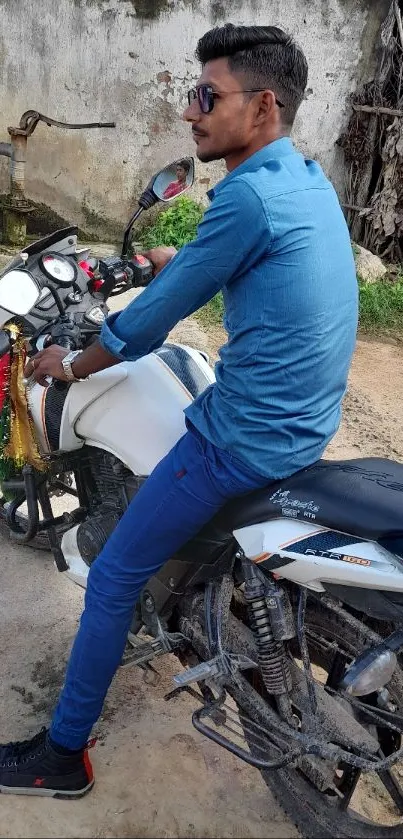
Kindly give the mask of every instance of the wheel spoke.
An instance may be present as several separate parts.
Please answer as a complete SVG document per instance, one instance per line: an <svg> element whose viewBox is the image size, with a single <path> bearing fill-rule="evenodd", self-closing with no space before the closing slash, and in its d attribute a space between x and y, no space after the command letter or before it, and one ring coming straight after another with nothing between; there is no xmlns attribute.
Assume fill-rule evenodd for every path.
<svg viewBox="0 0 403 839"><path fill-rule="evenodd" d="M330 666L326 682L326 686L335 689L337 689L342 676L345 670L346 659L344 655L338 650L336 650L332 660L331 666Z"/></svg>
<svg viewBox="0 0 403 839"><path fill-rule="evenodd" d="M403 815L403 791L401 786L390 770L382 770L377 773L379 777L400 813Z"/></svg>
<svg viewBox="0 0 403 839"><path fill-rule="evenodd" d="M346 766L343 779L339 789L343 794L343 798L338 803L338 808L344 811L348 808L362 773L360 769L353 768L352 766Z"/></svg>

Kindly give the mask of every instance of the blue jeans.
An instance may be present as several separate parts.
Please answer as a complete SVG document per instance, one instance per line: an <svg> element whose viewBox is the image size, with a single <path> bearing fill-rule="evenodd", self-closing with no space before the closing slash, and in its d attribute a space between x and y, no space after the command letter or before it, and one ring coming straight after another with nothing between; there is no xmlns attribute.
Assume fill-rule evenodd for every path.
<svg viewBox="0 0 403 839"><path fill-rule="evenodd" d="M50 736L56 743L69 749L78 749L86 743L92 727L100 715L108 688L121 661L133 615L134 606L145 584L177 550L196 534L227 500L267 484L267 479L252 472L227 453L213 446L190 424L189 430L158 465L134 498L90 570L85 598L85 607L69 661L65 682L51 725Z"/></svg>

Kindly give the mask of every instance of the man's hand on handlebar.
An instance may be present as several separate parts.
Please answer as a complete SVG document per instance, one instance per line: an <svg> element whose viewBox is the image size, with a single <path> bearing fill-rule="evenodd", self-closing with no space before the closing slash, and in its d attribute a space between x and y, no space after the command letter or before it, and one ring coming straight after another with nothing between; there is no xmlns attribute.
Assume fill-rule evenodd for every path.
<svg viewBox="0 0 403 839"><path fill-rule="evenodd" d="M144 256L151 261L154 267L154 276L156 276L170 261L177 253L177 251L174 247L168 246L160 246L151 249L143 254Z"/></svg>
<svg viewBox="0 0 403 839"><path fill-rule="evenodd" d="M45 388L48 384L47 377L67 382L68 380L64 372L61 361L70 351L56 344L52 344L51 346L40 351L27 362L24 372L26 378L32 377L37 382ZM79 378L114 365L121 359L115 358L105 351L97 342L96 344L88 348L74 361L74 372ZM160 272L176 254L177 250L173 247L161 246L149 250L143 255L150 260L154 267L154 276Z"/></svg>
<svg viewBox="0 0 403 839"><path fill-rule="evenodd" d="M45 387L49 384L46 377L50 377L65 382L69 381L64 372L61 361L70 351L55 344L40 351L28 361L25 367L24 374L26 378L32 377L40 384ZM120 363L120 358L113 356L100 345L99 341L95 341L84 350L73 360L72 370L77 379L84 379L93 373L103 370Z"/></svg>
<svg viewBox="0 0 403 839"><path fill-rule="evenodd" d="M24 374L26 378L32 377L40 384L45 387L49 384L45 377L51 377L63 381L68 381L64 372L61 362L64 357L68 354L69 350L54 344L47 348L40 351L27 362L24 370Z"/></svg>

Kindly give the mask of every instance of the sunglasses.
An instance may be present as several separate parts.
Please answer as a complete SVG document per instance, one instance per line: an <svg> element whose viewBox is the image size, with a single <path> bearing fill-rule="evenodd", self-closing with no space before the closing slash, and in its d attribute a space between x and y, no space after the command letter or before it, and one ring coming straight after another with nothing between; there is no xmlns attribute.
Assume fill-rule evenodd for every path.
<svg viewBox="0 0 403 839"><path fill-rule="evenodd" d="M220 94L214 91L210 85L206 84L202 84L196 88L193 88L188 91L188 102L190 106L197 98L201 112L206 114L211 113L214 107L215 101L218 98L237 93L252 92L262 92L268 88L249 89L238 91L231 91ZM275 100L277 106L281 108L286 107L276 97Z"/></svg>

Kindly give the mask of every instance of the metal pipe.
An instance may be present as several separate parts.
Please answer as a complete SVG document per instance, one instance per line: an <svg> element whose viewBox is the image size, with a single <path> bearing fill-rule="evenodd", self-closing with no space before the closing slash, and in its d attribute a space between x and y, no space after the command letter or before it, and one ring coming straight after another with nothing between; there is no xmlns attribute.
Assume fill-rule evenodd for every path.
<svg viewBox="0 0 403 839"><path fill-rule="evenodd" d="M11 143L0 142L0 156L12 157L12 147Z"/></svg>
<svg viewBox="0 0 403 839"><path fill-rule="evenodd" d="M25 184L25 170L27 147L27 137L22 135L13 134L11 135L12 157L10 177L10 194L19 198L25 198L24 192Z"/></svg>
<svg viewBox="0 0 403 839"><path fill-rule="evenodd" d="M5 242L14 246L23 247L26 239L26 216L31 208L25 197L25 169L27 153L27 137L21 130L8 128L11 139L10 184L10 191L5 204L3 222Z"/></svg>
<svg viewBox="0 0 403 839"><path fill-rule="evenodd" d="M19 127L8 127L8 132L11 138L11 143L0 143L0 155L6 156L11 159L10 168L10 192L6 199L3 215L4 241L9 244L21 247L25 244L26 234L26 216L32 208L25 197L25 168L27 156L27 140L34 130L40 120L49 126L53 126L75 129L109 127L116 127L116 123L93 123L79 124L62 123L33 110L28 110L21 117Z"/></svg>

